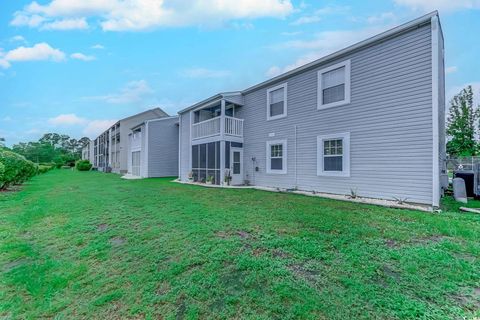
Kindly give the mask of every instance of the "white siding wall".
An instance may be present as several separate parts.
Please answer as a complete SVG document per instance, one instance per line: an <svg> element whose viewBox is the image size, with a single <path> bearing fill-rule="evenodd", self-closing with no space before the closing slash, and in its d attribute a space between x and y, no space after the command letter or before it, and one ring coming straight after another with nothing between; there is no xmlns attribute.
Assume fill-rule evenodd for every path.
<svg viewBox="0 0 480 320"><path fill-rule="evenodd" d="M190 111L179 115L180 133L179 137L180 141L180 157L179 166L180 164L179 173L179 178L184 181L186 181L188 177L188 173L191 171L190 162L190 155L191 151L190 146Z"/></svg>

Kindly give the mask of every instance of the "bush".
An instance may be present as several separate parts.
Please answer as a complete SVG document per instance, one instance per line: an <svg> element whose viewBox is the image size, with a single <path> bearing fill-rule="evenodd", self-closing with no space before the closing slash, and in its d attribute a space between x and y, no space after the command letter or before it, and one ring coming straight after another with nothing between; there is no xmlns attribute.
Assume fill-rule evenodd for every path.
<svg viewBox="0 0 480 320"><path fill-rule="evenodd" d="M88 161L90 160L78 160L76 163L76 169L79 171L88 171L92 168L92 164Z"/></svg>
<svg viewBox="0 0 480 320"><path fill-rule="evenodd" d="M33 176L37 174L38 170L37 166L32 162L28 160L24 157L16 153L10 151L4 150L0 150L0 162L3 168L3 172L0 177L0 188L4 189L13 184L18 184L24 182Z"/></svg>
<svg viewBox="0 0 480 320"><path fill-rule="evenodd" d="M49 165L39 164L38 167L38 173L40 174L45 173L53 169L54 167L55 169L55 166Z"/></svg>

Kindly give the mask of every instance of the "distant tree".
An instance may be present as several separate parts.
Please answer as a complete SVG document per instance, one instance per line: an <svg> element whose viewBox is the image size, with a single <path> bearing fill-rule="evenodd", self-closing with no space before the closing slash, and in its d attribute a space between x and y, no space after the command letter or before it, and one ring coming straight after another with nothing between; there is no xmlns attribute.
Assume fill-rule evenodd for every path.
<svg viewBox="0 0 480 320"><path fill-rule="evenodd" d="M5 146L5 138L1 137L0 138L0 148L4 148Z"/></svg>
<svg viewBox="0 0 480 320"><path fill-rule="evenodd" d="M13 146L12 150L24 156L31 161L39 163L46 162L54 162L61 165L66 164L74 164L76 160L80 159L81 155L81 149L85 140L78 140L74 138L71 138L67 135L55 133L47 133L41 137L38 141L30 142L21 142Z"/></svg>
<svg viewBox="0 0 480 320"><path fill-rule="evenodd" d="M447 134L450 139L447 144L447 154L454 156L471 156L477 154L478 145L475 138L476 136L477 122L479 118L479 111L478 107L474 108L473 103L473 91L471 86L469 86L464 89L451 100L447 128Z"/></svg>

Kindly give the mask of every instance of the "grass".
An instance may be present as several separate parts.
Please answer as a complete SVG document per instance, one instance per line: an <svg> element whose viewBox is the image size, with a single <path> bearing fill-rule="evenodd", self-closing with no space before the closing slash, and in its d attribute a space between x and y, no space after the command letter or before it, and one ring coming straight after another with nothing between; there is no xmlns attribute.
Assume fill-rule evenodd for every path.
<svg viewBox="0 0 480 320"><path fill-rule="evenodd" d="M226 318L281 319L397 319L420 318L428 319L471 318L480 317L480 216L456 212L456 203L446 200L446 212L439 214L390 209L290 194L249 190L215 189L171 183L169 179L123 180L112 174L55 170L32 180L19 191L0 193L0 317L25 318L160 318L169 319Z"/></svg>

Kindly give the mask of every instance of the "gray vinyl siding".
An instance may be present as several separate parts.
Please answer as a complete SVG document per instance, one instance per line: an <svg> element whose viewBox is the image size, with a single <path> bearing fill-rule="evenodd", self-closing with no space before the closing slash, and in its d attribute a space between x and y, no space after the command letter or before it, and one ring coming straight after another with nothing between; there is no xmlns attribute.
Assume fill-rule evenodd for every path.
<svg viewBox="0 0 480 320"><path fill-rule="evenodd" d="M180 159L179 178L184 181L188 179L188 174L191 170L190 163L190 155L191 151L190 146L190 112L187 112L180 114L179 118L180 130L179 136L180 142Z"/></svg>
<svg viewBox="0 0 480 320"><path fill-rule="evenodd" d="M229 96L225 98L226 100L239 105L243 105L243 96L240 94L236 95Z"/></svg>
<svg viewBox="0 0 480 320"><path fill-rule="evenodd" d="M236 116L244 119L244 177L257 186L288 188L297 187L302 190L310 190L338 194L349 194L351 189L356 189L360 196L389 199L406 198L411 202L432 204L432 154L433 150L432 123L432 55L430 23L332 61L263 88L247 93L244 97L244 107L240 108ZM317 111L317 70L351 59L351 104ZM317 176L317 136L350 132L350 177L335 177ZM266 92L268 88L287 82L288 117L270 121L266 121ZM266 174L266 141L287 139L287 174ZM297 136L295 140L295 125L297 129ZM256 173L254 167L260 167ZM295 152L297 157L295 168ZM183 141L189 141L187 136Z"/></svg>
<svg viewBox="0 0 480 320"><path fill-rule="evenodd" d="M178 121L178 117L147 122L148 129L148 139L146 143L148 143L148 177L156 177L177 176L178 172L178 153L179 143L178 138L179 134Z"/></svg>
<svg viewBox="0 0 480 320"><path fill-rule="evenodd" d="M156 110L149 110L149 111L120 120L120 142L117 146L117 150L121 151L120 152L120 168L115 168L114 172L123 174L128 172L128 136L131 131L131 128L145 121L162 117L169 116L165 112ZM113 146L111 144L110 152L114 152ZM110 161L112 161L112 157L110 155Z"/></svg>

